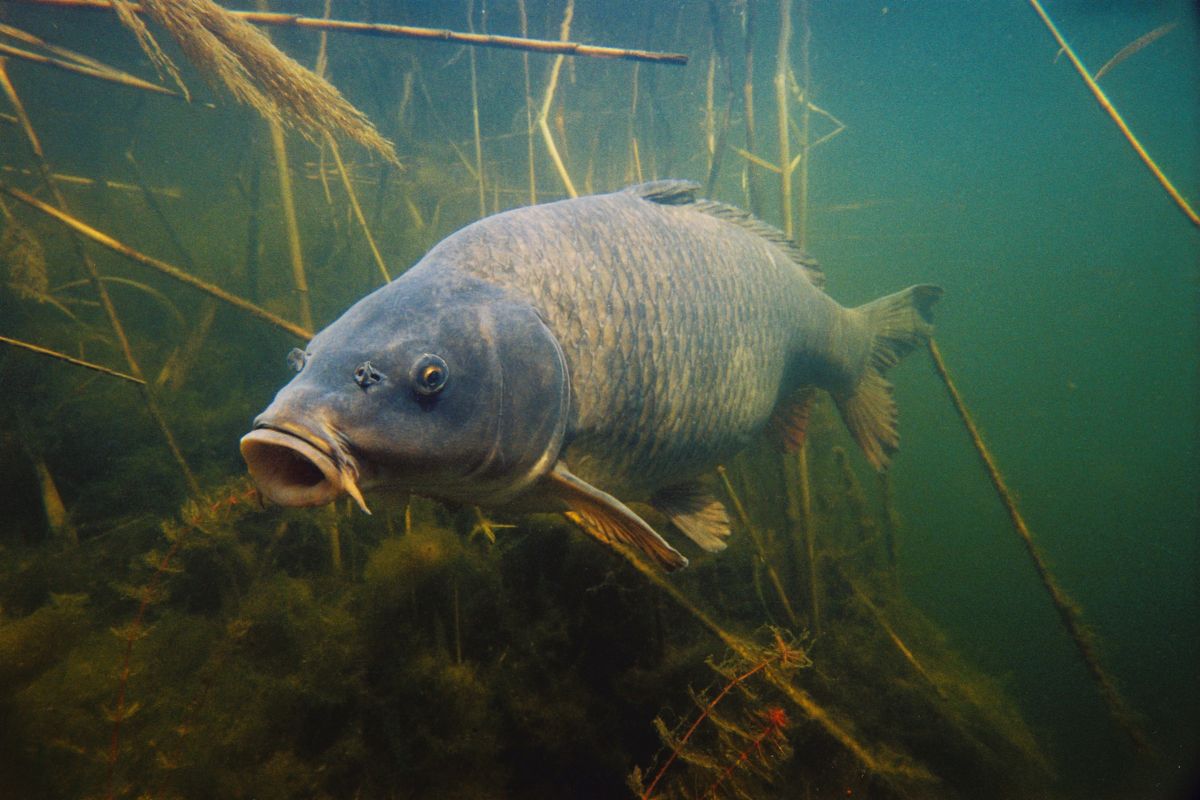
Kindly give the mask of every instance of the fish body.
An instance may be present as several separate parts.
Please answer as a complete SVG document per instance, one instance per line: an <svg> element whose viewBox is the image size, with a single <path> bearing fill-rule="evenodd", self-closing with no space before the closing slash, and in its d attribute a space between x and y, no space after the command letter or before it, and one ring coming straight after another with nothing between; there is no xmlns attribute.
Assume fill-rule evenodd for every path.
<svg viewBox="0 0 1200 800"><path fill-rule="evenodd" d="M747 446L769 424L793 447L801 440L814 387L830 392L871 463L881 469L898 444L890 386L881 374L930 332L930 310L942 291L921 285L852 310L839 305L821 289L821 270L780 233L736 208L696 198L694 184L668 180L611 193L516 209L479 220L445 239L405 274L363 299L316 337L298 358L304 366L242 441L243 454L266 496L287 505L316 504L375 484L473 503L564 510L597 539L634 545L668 568L687 562L621 500L649 500L703 548L719 550L730 527L724 506L701 490L695 479ZM441 385L421 383L430 367Z"/></svg>

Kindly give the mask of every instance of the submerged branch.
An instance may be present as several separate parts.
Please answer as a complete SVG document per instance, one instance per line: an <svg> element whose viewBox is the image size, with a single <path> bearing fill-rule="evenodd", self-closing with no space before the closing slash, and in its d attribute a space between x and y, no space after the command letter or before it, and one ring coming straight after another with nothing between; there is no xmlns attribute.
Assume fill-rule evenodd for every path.
<svg viewBox="0 0 1200 800"><path fill-rule="evenodd" d="M474 46L502 48L554 55L578 56L657 63L685 66L690 58L685 54L583 44L578 42L543 40L511 36L475 33L384 23L372 23L314 18L291 13L230 11L230 13L248 22L259 25L355 34L387 38L399 38L449 42ZM19 0L26 3L64 8L74 8L92 10L111 10L112 6L105 0ZM131 5L132 11L141 12L141 5Z"/></svg>

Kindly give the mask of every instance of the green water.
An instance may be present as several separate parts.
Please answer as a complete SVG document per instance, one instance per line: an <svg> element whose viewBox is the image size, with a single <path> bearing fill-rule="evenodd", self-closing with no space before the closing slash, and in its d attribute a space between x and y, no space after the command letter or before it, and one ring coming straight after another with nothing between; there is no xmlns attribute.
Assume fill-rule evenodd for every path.
<svg viewBox="0 0 1200 800"><path fill-rule="evenodd" d="M811 3L811 101L846 127L810 152L806 246L824 265L830 295L850 306L920 281L946 288L937 313L937 343L1055 576L1099 638L1099 653L1156 754L1136 758L1062 627L926 355L919 351L893 372L904 443L889 475L901 526L896 566L861 565L860 581L885 574L896 615L939 665L956 658L996 683L1000 706L1019 715L1055 772L1005 788L972 784L967 766L935 785L862 780L859 796L1183 797L1200 777L1200 489L1197 283L1200 235L1143 166L1027 3ZM652 719L687 720L695 711L685 689L721 686L703 660L729 658L728 649L616 556L547 519L505 518L494 545L475 534L473 511L418 503L407 535L401 499L369 518L338 512L260 510L248 499L199 526L161 578L151 578L189 491L138 391L116 380L0 344L0 797L114 796L625 797L625 775L662 763ZM185 65L183 76L199 102L186 104L12 59L7 68L55 173L121 183L107 188L60 182L72 214L141 251L167 260L291 320L300 318L267 125ZM568 58L548 123L580 193L666 176L707 180L705 86L711 48L709 3L576 2L572 40L689 54L688 67ZM342 144L365 216L393 277L442 237L480 216L468 52L455 45L339 36L328 38L330 79L396 143L403 174L351 144ZM204 296L89 244L100 273L141 282L108 284L140 364L153 382L182 344L203 337L185 376L158 389L167 422L211 505L246 492L236 441L289 375L283 358L296 339L222 304L204 331ZM1057 1L1046 8L1092 71L1148 30L1177 25L1104 75L1100 84L1166 174L1195 206L1200 185L1200 24L1194 4ZM64 229L6 195L4 209L42 245L54 305L17 292L11 258L0 274L0 333L129 371L105 318ZM315 327L325 325L381 280L327 151L292 133L288 143ZM713 196L745 207L743 78L745 11L754 17L755 154L777 161L774 91L778 5L719 2L713 134L734 91ZM813 670L795 678L864 735L923 757L920 715L872 713L901 662L870 674L877 652L847 614L844 629L812 638ZM486 213L529 202L524 69L517 51L476 51ZM737 631L786 620L743 534L726 556L700 557L679 585ZM0 21L151 80L155 73L131 36L104 14L3 3ZM752 791L770 797L845 796L854 762L791 706L790 756ZM151 604L126 688L141 710L123 723L116 758L110 747L123 644L108 632L136 618L129 588L162 580L167 598ZM465 3L334 2L333 17L466 29ZM18 123L0 119L0 181L52 203ZM757 523L778 533L779 475L751 460L732 471ZM828 419L811 442L817 498L838 479L830 448L853 446ZM72 547L48 525L38 463L52 475L80 542ZM520 33L516 3L474 3L473 25L493 33ZM565 196L539 131L533 133L539 201ZM835 674L851 675L856 646L863 650L862 707L838 706ZM562 4L530 1L529 36L558 38ZM316 33L276 30L274 41L306 66L317 59ZM780 225L777 176L755 169L758 213ZM798 611L797 637L813 623L796 560L780 563ZM829 499L824 547L838 548L853 513ZM535 114L554 58L528 56ZM674 796L699 796L710 783L675 768ZM157 195L167 225L144 200L128 151ZM874 512L879 495L859 453L849 453ZM792 61L801 80L801 4L795 4ZM342 573L330 565L329 526L341 530ZM812 113L812 140L836 129L827 116ZM320 2L286 6L319 17Z"/></svg>

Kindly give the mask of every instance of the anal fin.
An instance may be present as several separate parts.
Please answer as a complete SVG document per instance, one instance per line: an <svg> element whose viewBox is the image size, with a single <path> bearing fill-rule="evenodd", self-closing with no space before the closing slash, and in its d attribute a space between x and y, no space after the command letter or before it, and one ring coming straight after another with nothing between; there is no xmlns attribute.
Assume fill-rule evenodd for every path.
<svg viewBox="0 0 1200 800"><path fill-rule="evenodd" d="M580 479L570 472L560 461L545 478L547 490L569 507L568 517L590 535L607 544L619 544L631 547L643 554L668 571L687 566L688 560L672 547L647 523L619 500Z"/></svg>
<svg viewBox="0 0 1200 800"><path fill-rule="evenodd" d="M650 499L651 504L671 520L674 525L707 552L719 552L727 546L725 539L730 535L730 520L726 507L709 493L697 481L662 488Z"/></svg>

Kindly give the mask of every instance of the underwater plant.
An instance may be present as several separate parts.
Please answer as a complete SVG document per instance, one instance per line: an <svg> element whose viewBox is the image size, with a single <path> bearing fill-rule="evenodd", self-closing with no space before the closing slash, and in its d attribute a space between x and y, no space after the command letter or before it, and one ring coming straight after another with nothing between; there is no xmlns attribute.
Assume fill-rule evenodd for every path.
<svg viewBox="0 0 1200 800"><path fill-rule="evenodd" d="M682 735L675 735L661 718L656 718L655 727L670 751L649 781L643 787L643 772L639 767L630 777L630 788L644 800L656 797L655 791L671 766L681 757L692 768L715 773L711 784L700 796L715 797L724 784L731 792L741 793L742 768L755 767L748 772L759 779L769 779L768 765L787 752L786 730L790 724L785 710L780 705L765 705L762 697L747 686L747 682L771 666L785 672L813 665L801 646L788 640L781 630L772 629L772 645L764 647L755 663L749 665L741 655L734 655L724 664L710 664L714 670L726 678L724 685L708 701L701 695L692 695L700 710ZM740 705L753 704L754 709L741 713L750 717L753 723L748 729L731 721L738 712L719 706L736 690ZM691 742L706 720L714 732L709 753Z"/></svg>

